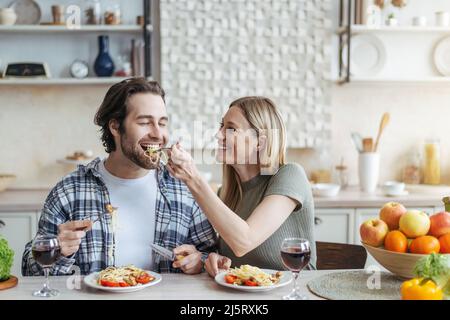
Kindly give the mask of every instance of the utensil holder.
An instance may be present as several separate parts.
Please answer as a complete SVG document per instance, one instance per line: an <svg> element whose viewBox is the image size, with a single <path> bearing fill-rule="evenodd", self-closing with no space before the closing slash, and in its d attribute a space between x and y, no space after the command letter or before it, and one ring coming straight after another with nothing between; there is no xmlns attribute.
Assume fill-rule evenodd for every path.
<svg viewBox="0 0 450 320"><path fill-rule="evenodd" d="M371 152L359 153L358 170L360 188L363 192L368 193L374 193L376 189L378 182L379 177L380 157L379 153Z"/></svg>

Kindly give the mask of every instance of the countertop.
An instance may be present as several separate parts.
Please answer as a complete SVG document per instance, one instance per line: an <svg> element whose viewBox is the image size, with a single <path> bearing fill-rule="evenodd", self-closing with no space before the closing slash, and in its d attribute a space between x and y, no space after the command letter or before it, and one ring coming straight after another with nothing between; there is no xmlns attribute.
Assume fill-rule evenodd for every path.
<svg viewBox="0 0 450 320"><path fill-rule="evenodd" d="M450 195L450 187L427 187L412 189L408 195L395 197L389 197L382 194L379 190L374 194L364 194L356 187L350 187L341 191L336 197L325 198L315 197L314 200L316 208L349 208L380 207L385 203L391 201L398 201L408 207L443 207L442 197ZM41 210L44 202L50 190L48 189L13 189L0 192L0 212L18 212L37 211Z"/></svg>
<svg viewBox="0 0 450 320"><path fill-rule="evenodd" d="M105 300L118 299L123 300L127 299L146 300L280 300L282 296L288 294L292 289L293 284L291 283L285 286L268 291L258 292L246 292L224 287L218 284L210 277L205 273L194 275L178 274L162 274L162 282L138 291L127 293L112 293L87 287L81 280L82 277L78 277L78 281L74 282L75 277L71 276L64 276L50 277L50 287L60 291L60 296L49 298L52 300ZM46 300L46 298L38 298L32 296L32 292L42 288L44 281L44 277L19 277L18 284L16 287L0 291L0 300ZM299 286L303 294L314 300L323 299L309 292L306 285L309 280L324 274L336 271L332 270L310 271L305 271L300 272L299 281ZM79 284L78 290L74 284Z"/></svg>

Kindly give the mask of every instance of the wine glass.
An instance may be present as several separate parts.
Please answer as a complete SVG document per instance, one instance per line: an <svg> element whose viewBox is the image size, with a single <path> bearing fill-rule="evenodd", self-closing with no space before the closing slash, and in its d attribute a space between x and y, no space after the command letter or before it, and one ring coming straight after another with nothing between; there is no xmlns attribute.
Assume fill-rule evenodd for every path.
<svg viewBox="0 0 450 320"><path fill-rule="evenodd" d="M297 238L285 238L282 243L281 248L281 257L284 265L292 272L294 280L294 287L291 293L287 295L283 296L283 300L307 300L308 298L300 293L298 286L297 279L301 270L309 263L311 254L309 241L307 239Z"/></svg>
<svg viewBox="0 0 450 320"><path fill-rule="evenodd" d="M41 265L44 270L44 272L46 279L44 285L42 289L34 292L32 296L44 297L48 297L57 296L59 293L59 291L55 289L51 289L49 286L49 270L52 266L57 260L61 255L60 248L58 240L56 236L46 235L39 235L33 240L32 247L32 253L33 259Z"/></svg>

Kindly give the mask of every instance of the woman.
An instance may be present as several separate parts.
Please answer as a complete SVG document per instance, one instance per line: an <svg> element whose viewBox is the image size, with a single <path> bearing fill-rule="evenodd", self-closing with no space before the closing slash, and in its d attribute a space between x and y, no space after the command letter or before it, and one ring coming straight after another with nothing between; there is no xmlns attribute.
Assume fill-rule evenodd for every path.
<svg viewBox="0 0 450 320"><path fill-rule="evenodd" d="M248 264L264 268L279 270L284 269L280 256L280 246L285 237L299 237L309 239L311 247L311 259L308 268L315 268L316 254L313 234L314 222L314 208L310 184L302 167L296 164L285 164L286 133L282 119L275 105L270 99L262 97L245 97L232 102L223 119L216 137L218 141L217 160L223 163L223 183L218 197L198 172L189 153L177 144L171 149L168 171L175 177L182 180L188 187L208 219L219 234L219 254L210 254L205 262L205 267L210 275L214 276L223 269L228 269L232 263L237 266Z"/></svg>

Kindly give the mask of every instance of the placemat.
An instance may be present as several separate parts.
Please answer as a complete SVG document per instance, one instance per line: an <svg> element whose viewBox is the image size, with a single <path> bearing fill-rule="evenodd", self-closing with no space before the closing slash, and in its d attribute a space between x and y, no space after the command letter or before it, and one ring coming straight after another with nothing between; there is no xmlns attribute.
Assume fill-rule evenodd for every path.
<svg viewBox="0 0 450 320"><path fill-rule="evenodd" d="M376 281L377 277L371 272L367 272L365 270L351 271L335 272L324 275L307 282L307 286L310 291L316 295L326 299L335 300L397 300L401 298L400 293L400 286L404 280L388 272L380 272L379 282ZM371 288L367 285L369 284Z"/></svg>

